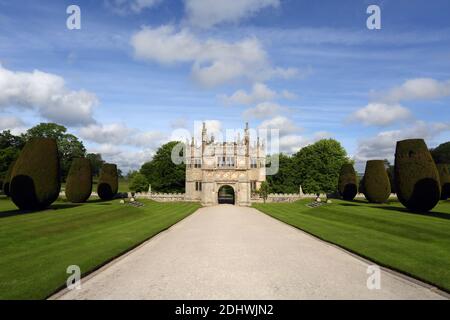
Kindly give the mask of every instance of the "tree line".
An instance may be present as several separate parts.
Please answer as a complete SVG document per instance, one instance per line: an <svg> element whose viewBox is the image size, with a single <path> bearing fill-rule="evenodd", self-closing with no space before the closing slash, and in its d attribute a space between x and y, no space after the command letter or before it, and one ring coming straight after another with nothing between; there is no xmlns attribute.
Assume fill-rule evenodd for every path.
<svg viewBox="0 0 450 320"><path fill-rule="evenodd" d="M354 164L341 144L336 139L323 139L301 149L297 153L290 155L282 153L277 155L268 156L267 162L269 166L274 156L279 156L279 170L277 174L267 177L267 188L266 193L298 193L301 185L304 193L314 194L319 193L332 193L338 191L338 180L342 166L346 164ZM127 176L130 182L129 189L136 192L147 192L151 183L151 191L167 193L185 193L185 164L176 165L171 162L171 150L178 142L172 141L161 146L157 151L151 161L145 163L139 170L130 172ZM430 150L430 152L436 163L450 163L450 141ZM390 164L388 160L383 161L391 180L393 176L394 166Z"/></svg>
<svg viewBox="0 0 450 320"><path fill-rule="evenodd" d="M337 190L337 182L340 170L343 164L348 163L353 163L340 143L333 139L324 139L302 149L294 155L283 154L268 156L267 162L268 166L276 155L279 159L279 170L277 174L272 176L267 176L267 182L271 193L298 193L300 184L305 193L334 192ZM150 183L152 191L168 193L185 192L185 175L186 169L184 164L177 165L172 163L171 158L171 153L173 148L178 142L172 141L160 147L155 154L152 160L146 163L137 171L132 172L127 176L130 180L129 188L133 191L140 192L147 191Z"/></svg>
<svg viewBox="0 0 450 320"><path fill-rule="evenodd" d="M0 180L5 176L11 163L17 158L24 145L33 138L51 138L56 140L58 147L58 151L60 162L61 180L65 182L73 159L83 157L87 158L91 162L92 172L93 176L98 176L101 168L105 162L102 158L101 154L95 153L87 153L83 142L76 136L67 132L67 128L61 125L54 123L41 123L26 131L25 133L18 135L12 134L10 130L0 131Z"/></svg>

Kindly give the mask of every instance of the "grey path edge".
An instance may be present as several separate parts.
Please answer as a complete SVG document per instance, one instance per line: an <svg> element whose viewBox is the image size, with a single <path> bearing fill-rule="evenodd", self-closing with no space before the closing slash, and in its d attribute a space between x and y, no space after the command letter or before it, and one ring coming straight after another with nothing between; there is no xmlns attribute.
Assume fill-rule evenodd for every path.
<svg viewBox="0 0 450 320"><path fill-rule="evenodd" d="M368 276L366 268L374 263L334 244L322 240L306 232L252 208L224 205L213 207L202 208L139 246L82 279L82 290L62 290L49 299L138 299L211 300L298 299L448 299L448 295L432 286L381 266L381 290L369 290L366 285Z"/></svg>

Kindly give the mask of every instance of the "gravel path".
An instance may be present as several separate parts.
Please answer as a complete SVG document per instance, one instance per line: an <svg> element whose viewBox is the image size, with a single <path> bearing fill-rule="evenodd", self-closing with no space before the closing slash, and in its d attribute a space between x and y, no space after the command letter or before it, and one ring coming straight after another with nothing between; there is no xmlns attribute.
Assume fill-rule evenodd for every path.
<svg viewBox="0 0 450 320"><path fill-rule="evenodd" d="M223 205L222 206L203 208L133 251L109 264L83 280L82 289L62 292L52 297L60 299L440 299L445 298L434 289L391 272L381 271L381 290L369 290L366 284L368 263L335 247L274 219L254 209Z"/></svg>

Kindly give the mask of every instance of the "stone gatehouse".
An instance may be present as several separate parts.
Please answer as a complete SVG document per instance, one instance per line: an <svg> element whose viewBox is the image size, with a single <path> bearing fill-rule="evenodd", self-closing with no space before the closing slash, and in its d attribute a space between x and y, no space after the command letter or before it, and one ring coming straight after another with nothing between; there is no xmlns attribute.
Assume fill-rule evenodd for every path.
<svg viewBox="0 0 450 320"><path fill-rule="evenodd" d="M259 189L260 185L266 178L266 170L265 166L266 158L264 143L260 143L259 136L254 144L250 142L250 135L247 123L242 140L238 135L234 142L215 142L213 137L208 137L208 135L205 123L203 123L201 145L196 143L193 137L186 149L186 200L199 201L205 206L210 206L222 203L230 203L242 206L247 206L251 205L252 193Z"/></svg>

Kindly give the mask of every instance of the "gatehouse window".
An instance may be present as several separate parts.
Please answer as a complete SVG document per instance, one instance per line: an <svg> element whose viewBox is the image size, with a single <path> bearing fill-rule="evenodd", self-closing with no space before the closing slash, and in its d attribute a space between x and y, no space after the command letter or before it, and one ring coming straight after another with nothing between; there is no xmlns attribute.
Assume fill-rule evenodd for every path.
<svg viewBox="0 0 450 320"><path fill-rule="evenodd" d="M202 182L195 182L195 190L198 191L202 191Z"/></svg>
<svg viewBox="0 0 450 320"><path fill-rule="evenodd" d="M251 190L252 192L256 192L257 190L257 182L255 181L251 181Z"/></svg>
<svg viewBox="0 0 450 320"><path fill-rule="evenodd" d="M194 159L194 168L200 168L202 167L202 163L201 159Z"/></svg>
<svg viewBox="0 0 450 320"><path fill-rule="evenodd" d="M250 163L251 168L255 168L259 167L257 165L257 159L255 158L251 158L251 165Z"/></svg>
<svg viewBox="0 0 450 320"><path fill-rule="evenodd" d="M229 156L225 157L223 156L221 157L217 157L217 163L218 167L222 167L221 168L225 167L229 168L230 167L235 167L235 157Z"/></svg>

